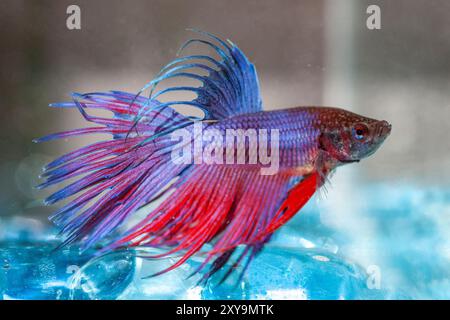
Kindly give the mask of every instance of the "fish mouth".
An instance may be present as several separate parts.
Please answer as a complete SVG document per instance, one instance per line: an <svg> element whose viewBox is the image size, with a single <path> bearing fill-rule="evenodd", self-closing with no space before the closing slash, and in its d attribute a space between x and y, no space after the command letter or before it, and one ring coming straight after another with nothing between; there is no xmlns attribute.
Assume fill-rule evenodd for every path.
<svg viewBox="0 0 450 320"><path fill-rule="evenodd" d="M356 163L360 162L360 159L342 159L344 160L339 160L340 163L345 164Z"/></svg>
<svg viewBox="0 0 450 320"><path fill-rule="evenodd" d="M382 120L377 123L374 129L374 135L377 139L381 139L383 140L391 133L392 125L388 122L384 120Z"/></svg>

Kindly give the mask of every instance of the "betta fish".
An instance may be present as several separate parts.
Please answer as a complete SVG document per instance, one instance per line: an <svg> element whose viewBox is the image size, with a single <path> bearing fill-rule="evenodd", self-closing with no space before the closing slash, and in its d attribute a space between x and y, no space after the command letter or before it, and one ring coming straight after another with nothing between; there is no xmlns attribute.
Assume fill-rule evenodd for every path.
<svg viewBox="0 0 450 320"><path fill-rule="evenodd" d="M67 200L50 218L59 227L64 238L62 245L78 243L85 249L104 242L103 250L114 250L118 248L147 247L160 248L162 253L150 257L156 259L178 254L179 258L172 266L157 273L161 274L179 266L195 254L203 254L205 259L195 272L205 271L202 279L207 279L229 263L224 279L240 264L244 273L252 260L270 239L272 234L292 218L324 184L331 172L340 166L358 161L373 154L391 132L391 126L388 122L376 120L335 107L296 107L282 110L264 111L255 67L235 44L206 32L194 30L199 36L186 42L180 51L193 44L212 50L213 54L180 55L161 70L158 75L137 93L118 91L72 94L73 101L49 105L58 108L76 108L92 126L53 134L37 139L36 142L100 133L112 135L110 139L85 146L63 155L45 166L42 176L47 180L38 187L43 188L60 184L60 189L45 199L47 205ZM200 130L210 130L219 136L229 129L246 131L252 129L277 135L258 135L255 150L246 137L238 143L213 139L203 142L199 150L215 150L214 161L174 161L174 151L189 150L195 153L199 148L173 138L174 134L183 131L193 142L196 138L196 128L200 125ZM251 161L255 153L269 146L266 155L277 160L276 170L265 174L261 169L267 168L267 163ZM124 222L137 211L158 200L160 204L132 227L126 228ZM169 79L194 79L198 85L182 84L157 90L157 85ZM196 98L163 101L162 97L178 91L194 93ZM201 116L187 115L178 110L180 105L189 106L199 111ZM240 162L221 161L231 149L232 160L241 149L244 155ZM95 116L91 111L97 109L106 110L110 116ZM207 242L209 250L202 250Z"/></svg>

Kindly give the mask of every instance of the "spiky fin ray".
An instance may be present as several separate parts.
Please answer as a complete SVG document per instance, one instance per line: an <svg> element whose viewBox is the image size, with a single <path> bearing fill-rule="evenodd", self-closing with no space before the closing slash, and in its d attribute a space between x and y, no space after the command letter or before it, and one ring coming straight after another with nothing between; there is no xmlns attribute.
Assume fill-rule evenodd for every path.
<svg viewBox="0 0 450 320"><path fill-rule="evenodd" d="M172 270L183 263L191 256L199 251L204 244L213 238L217 238L213 248L207 254L207 258L197 271L202 270L211 259L216 259L208 273L210 275L223 266L230 257L232 252L241 244L249 247L243 255L249 254L250 261L274 231L287 221L306 203L316 190L316 174L312 174L289 190L293 176L289 173L272 176L261 176L258 171L239 170L238 167L197 166L187 182L183 184L165 201L127 235L115 243L110 247L133 246L173 246L167 252L149 257L160 258L183 251L183 256L172 266L156 274L160 274ZM294 200L301 194L298 205Z"/></svg>
<svg viewBox="0 0 450 320"><path fill-rule="evenodd" d="M87 247L98 241L115 228L130 214L146 203L157 194L175 177L183 173L184 166L175 167L170 161L170 147L173 143L168 136L146 144L147 137L160 134L166 125L175 124L192 124L190 120L170 108L149 110L146 115L150 120L143 120L135 127L139 134L128 138L129 130L133 125L135 117L144 106L159 106L159 101L149 101L141 97L135 98L135 95L118 91L107 93L74 94L72 102L59 103L51 106L62 108L77 108L86 121L94 123L101 126L82 129L77 129L50 135L36 140L44 141L89 133L109 133L113 135L113 140L95 143L71 152L53 161L46 166L42 175L47 180L38 187L43 188L72 179L79 178L45 199L45 204L52 204L68 198L76 197L57 211L52 217L53 221L62 227L62 231L66 236L65 244L83 240L83 246ZM101 109L111 111L113 118L92 116L87 112L91 109ZM93 204L88 203L97 198Z"/></svg>
<svg viewBox="0 0 450 320"><path fill-rule="evenodd" d="M219 57L219 61L211 56L199 55L191 55L178 58L171 62L163 68L156 78L148 83L140 90L139 95L151 87L150 98L155 98L172 91L194 91L198 97L189 103L205 111L205 119L218 120L240 114L262 111L262 104L257 74L254 66L237 46L229 41L225 42L212 34L196 30L192 30L209 38L211 41L200 39L192 39L188 41L181 47L179 53L192 44L198 43L212 48ZM184 77L192 78L201 82L202 87L189 87L183 86L170 88L155 92L156 86L166 79ZM192 72L187 72L188 69L205 70L209 74L205 76ZM172 106L172 101L167 104ZM192 62L197 60L201 62Z"/></svg>

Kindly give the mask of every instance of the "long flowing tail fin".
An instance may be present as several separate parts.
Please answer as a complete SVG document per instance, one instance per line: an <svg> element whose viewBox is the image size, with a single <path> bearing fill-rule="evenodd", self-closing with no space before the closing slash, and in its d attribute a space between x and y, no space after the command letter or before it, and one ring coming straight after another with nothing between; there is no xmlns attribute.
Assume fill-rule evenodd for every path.
<svg viewBox="0 0 450 320"><path fill-rule="evenodd" d="M36 140L38 142L86 134L107 133L113 135L113 139L92 144L66 154L48 164L41 175L47 179L39 188L44 188L69 180L78 179L49 196L45 201L46 204L52 204L76 195L70 202L63 206L52 215L51 220L62 228L62 233L66 236L65 245L83 239L83 246L88 247L109 233L121 223L127 216L159 195L174 178L184 175L188 165L175 165L170 159L170 152L174 143L167 134L168 130L188 125L192 123L188 118L169 108L159 108L159 103L127 93L115 91L108 93L75 94L73 102L53 104L52 107L71 108L78 108L86 120L101 126L71 130L50 135ZM110 111L114 114L114 118L107 118L90 116L87 111L91 109L102 109ZM137 124L135 120L146 107L145 117L140 118Z"/></svg>

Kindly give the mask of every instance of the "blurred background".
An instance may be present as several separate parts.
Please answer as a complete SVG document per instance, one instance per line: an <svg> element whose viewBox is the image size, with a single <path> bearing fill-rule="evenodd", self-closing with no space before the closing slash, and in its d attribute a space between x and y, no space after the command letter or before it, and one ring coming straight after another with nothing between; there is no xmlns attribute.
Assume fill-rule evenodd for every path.
<svg viewBox="0 0 450 320"><path fill-rule="evenodd" d="M136 92L174 57L180 45L192 36L185 28L194 27L230 39L244 51L258 70L265 109L285 108L303 105L322 105L343 107L373 118L388 120L393 126L392 134L376 154L362 163L339 169L325 195L313 204L318 211L323 224L346 235L348 239L340 244L344 253L364 265L383 265L380 255L400 241L427 252L434 242L420 242L420 236L430 233L439 235L439 252L449 259L449 206L450 150L448 121L450 114L450 2L446 0L371 0L246 0L212 1L201 0L181 1L169 0L131 1L107 0L47 1L1 0L0 5L1 44L0 49L0 189L0 235L2 231L1 219L20 216L39 220L46 224L48 215L53 209L41 205L46 192L34 190L42 166L57 155L89 142L81 138L35 145L31 139L53 132L85 125L77 112L54 110L47 107L48 103L69 100L71 92L104 91L114 89ZM81 7L81 30L68 30L66 26L66 9L71 3ZM381 9L381 30L368 30L366 7L376 3ZM382 214L374 216L364 208L373 203L381 207ZM411 255L409 248L391 252L392 256ZM385 239L375 246L374 237ZM429 277L434 282L439 271ZM411 216L413 211L425 216Z"/></svg>

